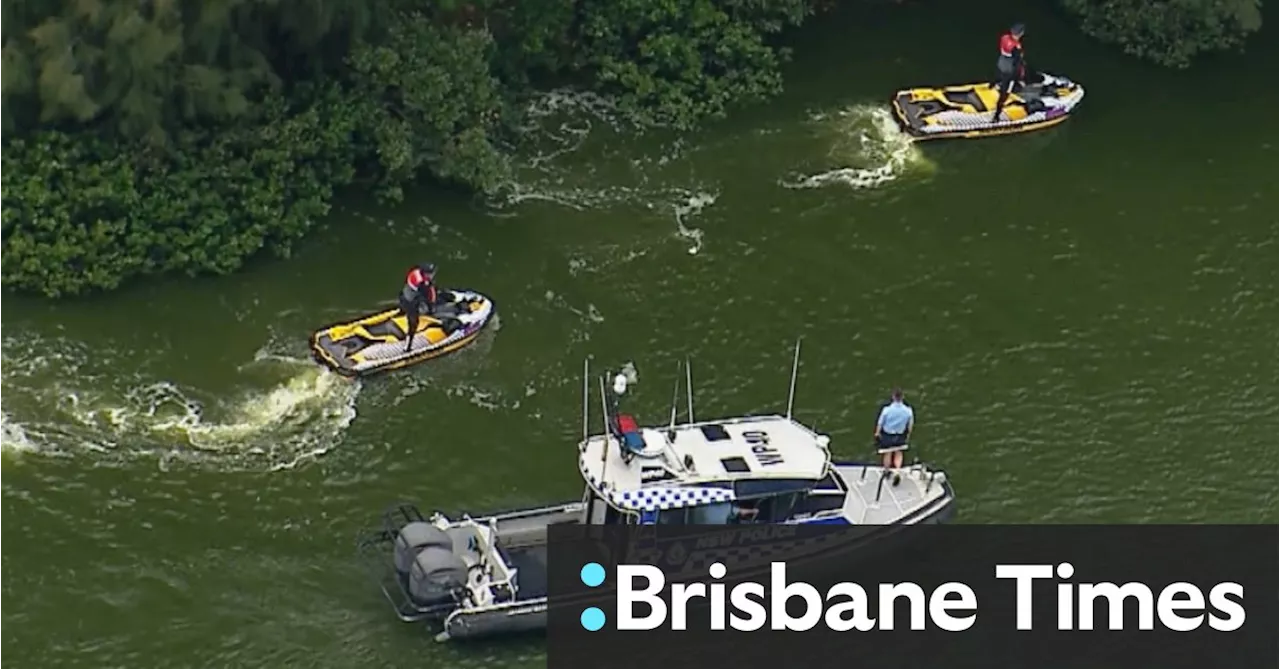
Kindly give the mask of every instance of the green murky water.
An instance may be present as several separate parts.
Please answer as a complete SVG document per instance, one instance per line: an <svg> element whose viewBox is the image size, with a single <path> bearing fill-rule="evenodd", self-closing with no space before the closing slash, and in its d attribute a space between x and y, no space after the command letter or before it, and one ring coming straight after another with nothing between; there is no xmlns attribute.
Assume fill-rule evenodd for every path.
<svg viewBox="0 0 1280 669"><path fill-rule="evenodd" d="M1275 133L1241 121L1259 82L1275 80L1272 57L1226 58L1180 74L1147 67L1091 43L1050 15L1027 16L1034 65L1083 81L1088 93L1078 116L1055 130L1023 137L914 147L893 131L882 102L896 87L986 77L992 28L1008 21L999 7L986 10L858 10L807 29L784 98L693 136L631 136L614 124L606 101L558 93L540 100L539 150L525 155L516 201L483 206L426 189L392 212L349 201L291 262L263 262L232 278L160 282L70 305L6 297L3 314L3 653L15 667L541 666L545 648L537 639L468 648L437 647L417 628L397 623L353 559L352 537L390 502L412 498L428 508L475 511L579 497L575 458L582 358L599 368L635 361L642 413L665 417L676 360L691 354L700 417L781 408L785 402L792 342L806 337L797 415L829 433L840 456L867 454L874 408L891 384L904 385L919 414L918 445L955 481L963 522L1276 522L1276 327L1277 154ZM499 322L472 349L415 370L355 384L321 372L305 357L309 330L395 298L403 268L422 258L440 263L443 283L483 290L499 302Z"/></svg>

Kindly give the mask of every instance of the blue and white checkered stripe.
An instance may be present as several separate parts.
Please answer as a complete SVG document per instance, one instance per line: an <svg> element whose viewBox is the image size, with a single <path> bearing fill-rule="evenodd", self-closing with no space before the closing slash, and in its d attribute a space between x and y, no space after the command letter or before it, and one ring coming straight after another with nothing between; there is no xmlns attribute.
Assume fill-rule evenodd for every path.
<svg viewBox="0 0 1280 669"><path fill-rule="evenodd" d="M610 496L612 503L621 508L642 511L656 511L732 501L734 497L732 490L725 488L697 487L656 487L622 491L611 491Z"/></svg>

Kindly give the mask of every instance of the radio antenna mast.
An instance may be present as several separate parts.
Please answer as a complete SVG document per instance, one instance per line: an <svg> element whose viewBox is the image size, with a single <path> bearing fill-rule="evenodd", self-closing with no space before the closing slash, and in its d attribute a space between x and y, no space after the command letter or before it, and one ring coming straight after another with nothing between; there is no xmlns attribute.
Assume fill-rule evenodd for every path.
<svg viewBox="0 0 1280 669"><path fill-rule="evenodd" d="M694 408L692 388L691 369L691 362L686 355L685 363L687 396L688 416L688 424L692 425L695 421L694 416Z"/></svg>
<svg viewBox="0 0 1280 669"><path fill-rule="evenodd" d="M583 411L582 418L583 440L584 444L589 438L589 358L584 358L583 385Z"/></svg>
<svg viewBox="0 0 1280 669"><path fill-rule="evenodd" d="M680 369L680 364L678 361L677 366L677 374L673 391L673 399L670 414L670 419L668 433L668 439L673 439L677 420L678 402L678 393L680 385L679 373Z"/></svg>
<svg viewBox="0 0 1280 669"><path fill-rule="evenodd" d="M607 397L607 392L603 375L599 380L602 406L602 419L604 427L604 434L603 432L604 445L602 451L601 463L606 463L610 445L613 441L612 432L610 428L610 415ZM601 477L603 483L604 468Z"/></svg>
<svg viewBox="0 0 1280 669"><path fill-rule="evenodd" d="M792 371L791 375L786 417L790 420L792 417L795 393L798 370L800 360L801 338L798 338L796 344Z"/></svg>

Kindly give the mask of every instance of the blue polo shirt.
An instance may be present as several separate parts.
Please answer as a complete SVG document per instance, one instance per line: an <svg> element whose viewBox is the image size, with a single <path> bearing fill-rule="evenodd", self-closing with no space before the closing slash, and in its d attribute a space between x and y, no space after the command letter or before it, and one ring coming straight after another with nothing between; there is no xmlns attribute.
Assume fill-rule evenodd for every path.
<svg viewBox="0 0 1280 669"><path fill-rule="evenodd" d="M880 413L877 424L882 433L896 435L904 434L914 418L913 409L906 403L899 401L894 401L883 407Z"/></svg>

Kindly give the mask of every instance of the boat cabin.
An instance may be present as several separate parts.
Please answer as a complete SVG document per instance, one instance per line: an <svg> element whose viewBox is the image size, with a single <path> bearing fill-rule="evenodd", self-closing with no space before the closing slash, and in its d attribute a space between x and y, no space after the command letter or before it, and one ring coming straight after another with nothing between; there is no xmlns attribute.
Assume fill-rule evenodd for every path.
<svg viewBox="0 0 1280 669"><path fill-rule="evenodd" d="M816 433L796 421L779 416L747 417L692 424L676 424L664 429L641 428L630 415L618 414L608 424L610 433L591 437L579 445L579 470L585 481L587 524L687 524L708 525L754 523L776 524L813 511L807 501L815 490L843 491L831 469L828 437Z"/></svg>
<svg viewBox="0 0 1280 669"><path fill-rule="evenodd" d="M376 567L382 590L403 621L432 619L443 624L439 640L546 628L548 619L547 568L551 527L559 525L680 525L801 524L881 526L945 522L953 512L954 493L944 473L919 462L898 471L867 463L831 461L829 439L791 418L799 359L798 342L785 415L749 416L694 422L692 390L687 395L687 422L677 424L677 407L673 405L668 426L645 427L618 408L632 378L620 371L609 394L602 376L599 381L603 431L590 435L590 368L584 361L582 438L578 445L578 466L586 487L583 500L452 520L438 512L426 519L413 505L402 505L385 514L383 526L360 538L360 549ZM624 548L642 556L661 548L649 541L662 532L643 531L644 540ZM688 363L684 365L686 387L692 386ZM720 555L712 547L700 555Z"/></svg>

